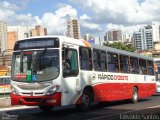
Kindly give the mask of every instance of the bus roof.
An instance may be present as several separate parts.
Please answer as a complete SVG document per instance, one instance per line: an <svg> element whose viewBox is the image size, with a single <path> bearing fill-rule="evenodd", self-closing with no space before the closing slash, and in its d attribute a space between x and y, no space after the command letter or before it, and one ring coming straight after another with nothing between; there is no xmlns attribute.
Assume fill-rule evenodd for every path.
<svg viewBox="0 0 160 120"><path fill-rule="evenodd" d="M114 48L100 45L92 44L91 44L86 41L82 39L83 40L77 40L76 38L76 42L74 38L67 37L65 36L55 35L49 36L49 35L47 36L41 36L31 37L23 39L22 40L32 39L41 38L58 38L62 40L64 41L62 42L64 42L77 45L81 46L92 47L93 49L97 49L105 51L107 51L115 53L129 56L136 57L143 59L153 60L153 58L151 57L143 56L139 54L131 52L129 52L127 51ZM21 41L21 40L20 40L19 40L16 42Z"/></svg>

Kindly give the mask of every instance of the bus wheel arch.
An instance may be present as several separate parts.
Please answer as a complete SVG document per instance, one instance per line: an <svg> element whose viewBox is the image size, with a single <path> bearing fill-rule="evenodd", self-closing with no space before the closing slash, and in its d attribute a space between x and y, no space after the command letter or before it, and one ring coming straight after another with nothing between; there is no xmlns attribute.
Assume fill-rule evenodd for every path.
<svg viewBox="0 0 160 120"><path fill-rule="evenodd" d="M132 101L133 103L137 103L138 101L138 86L134 86L132 90Z"/></svg>
<svg viewBox="0 0 160 120"><path fill-rule="evenodd" d="M94 90L92 86L86 86L83 91L84 93L84 91L88 91L90 93L91 97L91 101L93 104L94 100Z"/></svg>
<svg viewBox="0 0 160 120"><path fill-rule="evenodd" d="M94 100L94 92L92 87L90 86L86 86L83 90L81 97L82 101L81 99L81 104L77 105L78 109L83 110L88 110L90 107L92 102L93 104Z"/></svg>

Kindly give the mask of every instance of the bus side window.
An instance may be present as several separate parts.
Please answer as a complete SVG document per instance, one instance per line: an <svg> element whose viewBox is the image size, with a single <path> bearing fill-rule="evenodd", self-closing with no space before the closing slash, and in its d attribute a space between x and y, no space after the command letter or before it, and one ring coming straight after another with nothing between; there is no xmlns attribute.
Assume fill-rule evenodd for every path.
<svg viewBox="0 0 160 120"><path fill-rule="evenodd" d="M154 70L153 61L147 61L147 63L148 75L154 75Z"/></svg>
<svg viewBox="0 0 160 120"><path fill-rule="evenodd" d="M106 67L106 53L103 51L101 51L100 54L100 70L102 71L106 71L107 70Z"/></svg>
<svg viewBox="0 0 160 120"><path fill-rule="evenodd" d="M100 65L98 60L100 59L99 56L98 50L93 50L93 57L94 69L95 71L99 71L100 69Z"/></svg>
<svg viewBox="0 0 160 120"><path fill-rule="evenodd" d="M108 67L108 71L111 72L119 72L119 67L118 58L118 54L113 53L109 52L107 54L107 59L108 57L107 61L108 65L107 63Z"/></svg>
<svg viewBox="0 0 160 120"><path fill-rule="evenodd" d="M129 63L128 65L129 61L129 57L127 56L121 55L119 56L120 58L120 69L122 73L128 73L129 71Z"/></svg>
<svg viewBox="0 0 160 120"><path fill-rule="evenodd" d="M80 54L80 65L82 70L92 70L92 62L91 49L89 48L81 47L79 48Z"/></svg>
<svg viewBox="0 0 160 120"><path fill-rule="evenodd" d="M106 71L106 55L105 51L97 50L93 50L93 55L94 53L93 57L94 65L94 70L97 71Z"/></svg>
<svg viewBox="0 0 160 120"><path fill-rule="evenodd" d="M139 74L142 74L147 75L147 69L146 64L146 60L140 59L139 60Z"/></svg>
<svg viewBox="0 0 160 120"><path fill-rule="evenodd" d="M134 74L138 74L139 73L138 68L138 59L133 57L130 57L130 73Z"/></svg>

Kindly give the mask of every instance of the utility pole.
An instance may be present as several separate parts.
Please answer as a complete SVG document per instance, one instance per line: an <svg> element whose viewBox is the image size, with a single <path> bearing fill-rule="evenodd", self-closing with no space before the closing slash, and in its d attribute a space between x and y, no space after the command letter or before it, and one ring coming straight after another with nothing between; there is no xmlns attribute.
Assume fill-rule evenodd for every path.
<svg viewBox="0 0 160 120"><path fill-rule="evenodd" d="M3 62L4 67L6 63L5 56L4 54L6 54L4 53L8 51L6 50L5 50L2 52Z"/></svg>

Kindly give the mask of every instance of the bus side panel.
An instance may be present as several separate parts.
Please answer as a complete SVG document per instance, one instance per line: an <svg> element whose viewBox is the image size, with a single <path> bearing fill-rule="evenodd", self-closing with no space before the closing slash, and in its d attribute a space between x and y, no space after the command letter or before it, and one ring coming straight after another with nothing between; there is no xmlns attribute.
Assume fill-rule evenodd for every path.
<svg viewBox="0 0 160 120"><path fill-rule="evenodd" d="M98 84L93 87L94 89L95 102L96 101L98 102L103 101L112 101L116 100L131 99L132 97L133 88L135 85L138 89L138 97L141 98L148 97L154 94L155 94L156 89L155 88L155 83L135 83L137 84L133 83L105 83L101 84Z"/></svg>
<svg viewBox="0 0 160 120"><path fill-rule="evenodd" d="M148 87L149 87L149 92L148 90L149 94L148 92L149 96L150 96L155 94L156 92L156 84L154 83L150 83Z"/></svg>
<svg viewBox="0 0 160 120"><path fill-rule="evenodd" d="M99 84L94 86L95 100L95 101L99 102L97 101L107 101L120 100L127 99L131 98L131 89L126 90L128 89L127 88L131 87L130 88L134 85L126 83L102 83L104 84Z"/></svg>
<svg viewBox="0 0 160 120"><path fill-rule="evenodd" d="M144 82L142 85L142 83L138 85L138 92L139 98L149 97L150 96L155 94L156 92L156 84L154 83L148 83L144 84Z"/></svg>

